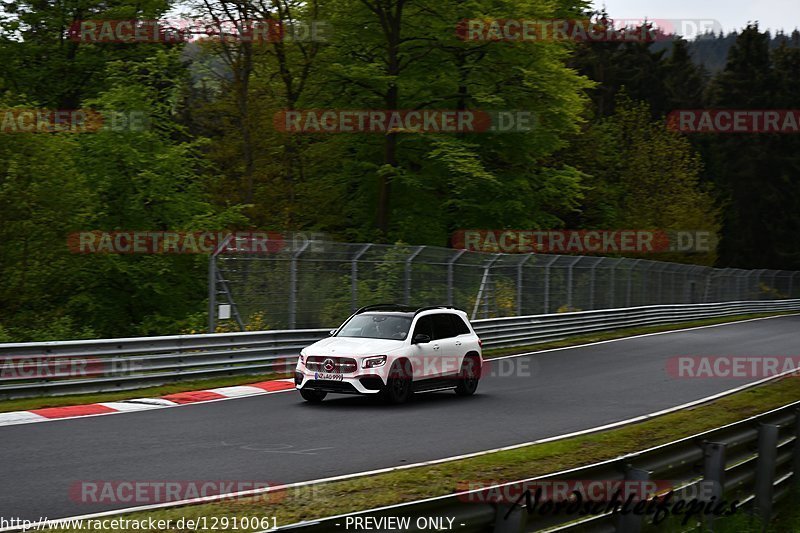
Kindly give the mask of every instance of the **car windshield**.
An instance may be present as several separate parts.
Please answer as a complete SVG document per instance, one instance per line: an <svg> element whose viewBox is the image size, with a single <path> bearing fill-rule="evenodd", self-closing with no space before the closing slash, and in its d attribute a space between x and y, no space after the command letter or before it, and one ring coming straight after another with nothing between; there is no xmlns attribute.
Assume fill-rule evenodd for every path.
<svg viewBox="0 0 800 533"><path fill-rule="evenodd" d="M337 336L339 337L405 340L408 335L412 321L410 317L397 315L375 314L363 314L355 317L346 324Z"/></svg>

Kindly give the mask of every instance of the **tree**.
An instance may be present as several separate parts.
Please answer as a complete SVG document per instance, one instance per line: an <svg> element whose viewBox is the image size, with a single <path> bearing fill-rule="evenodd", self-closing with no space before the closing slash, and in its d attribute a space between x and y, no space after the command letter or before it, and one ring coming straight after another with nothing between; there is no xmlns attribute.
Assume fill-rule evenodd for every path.
<svg viewBox="0 0 800 533"><path fill-rule="evenodd" d="M584 228L709 231L716 235L720 229L719 214L712 192L700 184L702 161L689 142L681 134L668 130L663 119L653 120L647 103L633 101L623 93L617 101L615 114L588 128L585 136L563 155L587 175L585 183L588 188L581 212L575 223ZM715 253L698 256L663 256L658 259L714 265Z"/></svg>

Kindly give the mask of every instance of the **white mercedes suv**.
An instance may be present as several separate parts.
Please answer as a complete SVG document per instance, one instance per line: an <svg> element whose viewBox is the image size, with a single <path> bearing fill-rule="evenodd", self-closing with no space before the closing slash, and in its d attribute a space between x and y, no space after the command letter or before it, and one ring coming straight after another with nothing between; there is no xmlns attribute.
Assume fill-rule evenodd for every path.
<svg viewBox="0 0 800 533"><path fill-rule="evenodd" d="M463 311L447 307L413 308L394 304L369 306L360 309L328 337L302 350L295 372L295 386L307 402L319 403L330 393L378 395L387 403L394 404L405 403L414 392L427 392L450 389L463 396L475 394L483 365L481 342Z"/></svg>

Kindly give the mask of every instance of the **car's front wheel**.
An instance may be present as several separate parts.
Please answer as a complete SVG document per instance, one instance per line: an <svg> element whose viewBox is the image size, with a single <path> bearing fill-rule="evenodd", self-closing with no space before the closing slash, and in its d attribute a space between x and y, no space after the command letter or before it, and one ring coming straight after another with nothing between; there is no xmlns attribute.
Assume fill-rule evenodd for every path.
<svg viewBox="0 0 800 533"><path fill-rule="evenodd" d="M403 362L395 362L391 368L388 377L386 385L382 392L382 398L385 403L390 404L401 404L407 402L410 398L412 394L412 371L410 362L405 361Z"/></svg>
<svg viewBox="0 0 800 533"><path fill-rule="evenodd" d="M459 396L468 396L472 395L476 392L481 375L481 368L480 359L476 357L471 357L467 356L464 360L461 367L458 378L458 382L455 391Z"/></svg>
<svg viewBox="0 0 800 533"><path fill-rule="evenodd" d="M306 401L310 403L319 403L323 401L328 394L325 392L317 391L308 389L304 389L300 391L302 398Z"/></svg>

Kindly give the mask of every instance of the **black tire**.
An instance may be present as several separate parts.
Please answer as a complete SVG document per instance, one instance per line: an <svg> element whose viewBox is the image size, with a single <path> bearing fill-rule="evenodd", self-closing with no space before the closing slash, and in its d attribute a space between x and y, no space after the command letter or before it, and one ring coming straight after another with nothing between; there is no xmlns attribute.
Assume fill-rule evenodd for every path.
<svg viewBox="0 0 800 533"><path fill-rule="evenodd" d="M381 393L381 397L385 404L396 405L405 403L410 400L412 393L412 368L409 361L405 361L402 363L398 362L394 363L390 370L387 384Z"/></svg>
<svg viewBox="0 0 800 533"><path fill-rule="evenodd" d="M302 389L300 392L303 399L310 403L320 403L327 397L327 392L323 392L309 389Z"/></svg>
<svg viewBox="0 0 800 533"><path fill-rule="evenodd" d="M481 376L480 359L474 356L467 356L463 361L459 372L458 381L455 391L458 396L471 396L476 392Z"/></svg>

